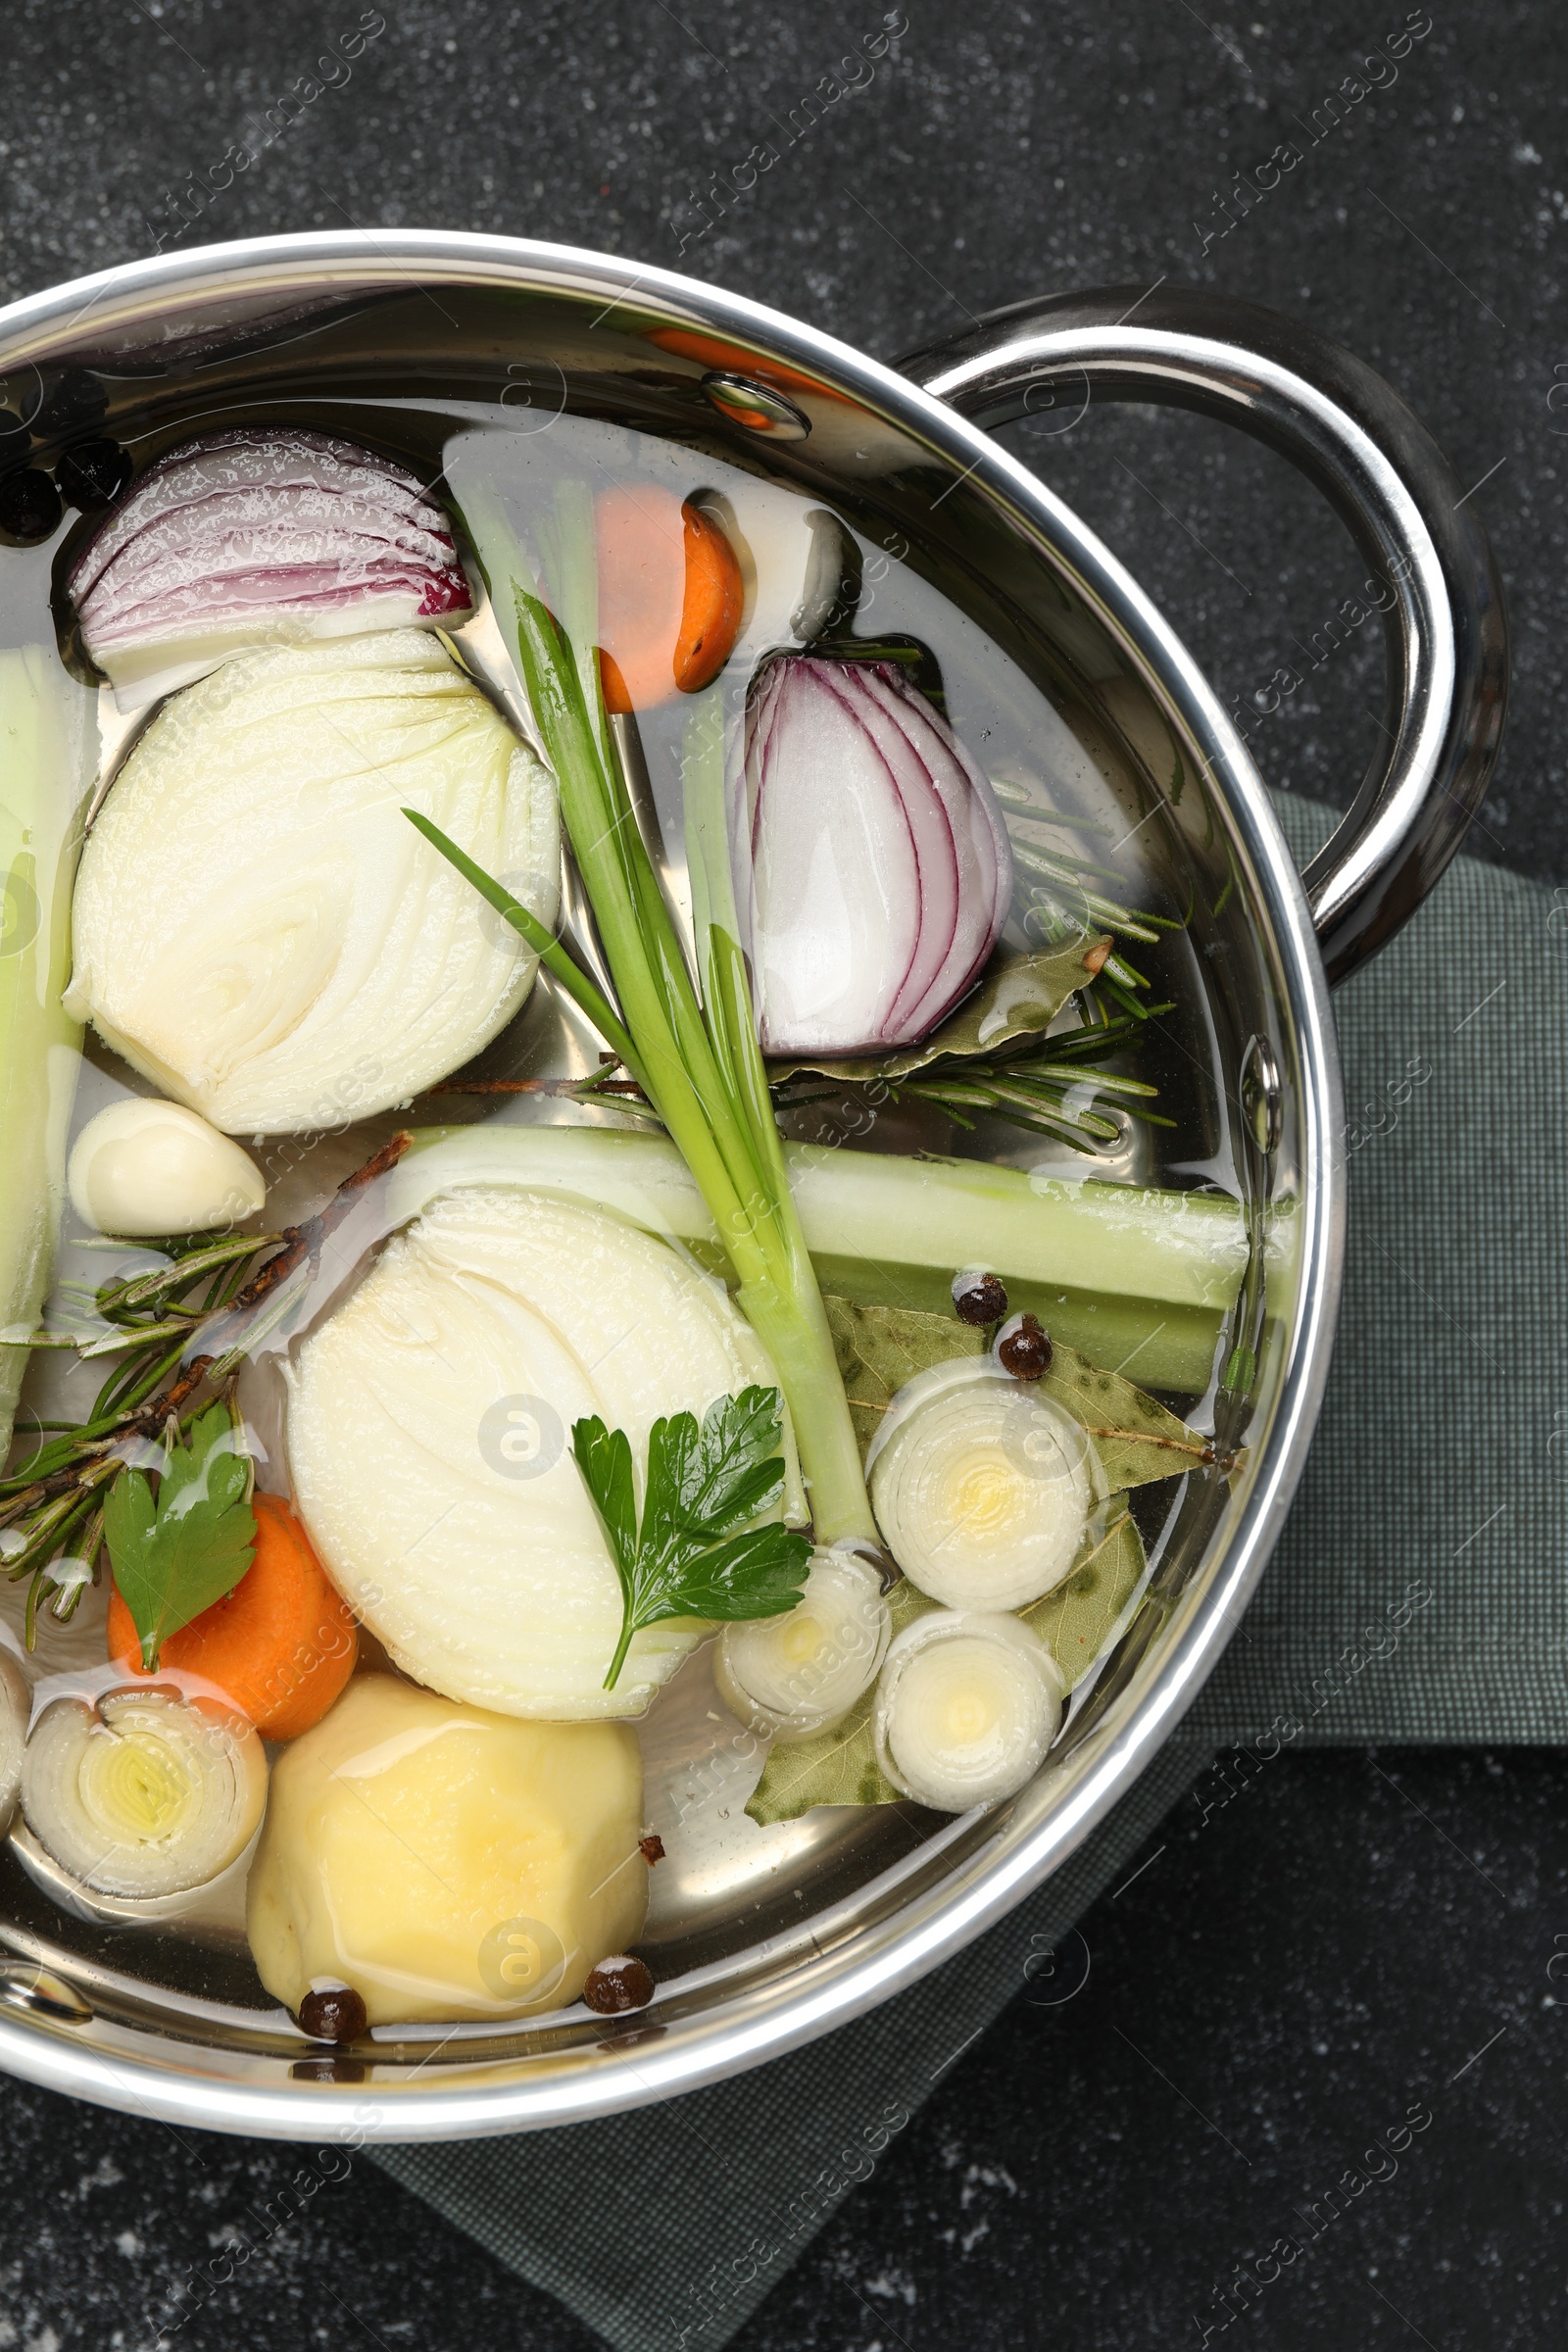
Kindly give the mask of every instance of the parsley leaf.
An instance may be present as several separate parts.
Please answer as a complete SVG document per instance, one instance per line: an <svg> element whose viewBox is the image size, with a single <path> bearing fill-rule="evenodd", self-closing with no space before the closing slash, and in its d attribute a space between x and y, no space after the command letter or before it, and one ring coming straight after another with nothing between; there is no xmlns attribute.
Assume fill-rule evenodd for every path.
<svg viewBox="0 0 1568 2352"><path fill-rule="evenodd" d="M226 1407L218 1403L195 1417L188 1445L173 1444L168 1450L155 1500L146 1475L128 1468L122 1471L106 1498L104 1528L116 1584L140 1636L143 1669L155 1671L163 1642L237 1586L252 1564L257 1520L250 1505L251 1464L237 1449L234 1424Z"/></svg>
<svg viewBox="0 0 1568 2352"><path fill-rule="evenodd" d="M797 1604L812 1551L808 1538L775 1523L750 1525L783 1494L782 1404L779 1390L758 1387L715 1400L699 1423L690 1412L656 1421L650 1434L644 1504L639 1528L630 1442L623 1431L610 1432L597 1416L578 1421L573 1427L573 1454L609 1541L623 1596L622 1631L603 1688L613 1689L634 1634L657 1621L688 1617L724 1621L779 1615Z"/></svg>

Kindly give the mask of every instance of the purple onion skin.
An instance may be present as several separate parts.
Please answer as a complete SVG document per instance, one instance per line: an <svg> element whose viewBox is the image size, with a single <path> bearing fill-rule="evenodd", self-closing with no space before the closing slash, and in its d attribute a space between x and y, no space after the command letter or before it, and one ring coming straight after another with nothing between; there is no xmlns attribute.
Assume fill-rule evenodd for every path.
<svg viewBox="0 0 1568 2352"><path fill-rule="evenodd" d="M1012 894L1012 860L1005 825L988 780L954 732L895 665L792 654L769 662L748 705L743 774L735 780L732 827L738 903L752 959L761 1044L767 1054L832 1056L901 1050L926 1038L973 988L1003 930Z"/></svg>
<svg viewBox="0 0 1568 2352"><path fill-rule="evenodd" d="M471 611L471 596L445 514L415 476L390 461L337 437L291 425L237 427L187 442L160 456L105 518L74 559L69 582L85 648L115 683L194 657L198 668L248 642L275 636L306 638L379 626L430 624Z"/></svg>

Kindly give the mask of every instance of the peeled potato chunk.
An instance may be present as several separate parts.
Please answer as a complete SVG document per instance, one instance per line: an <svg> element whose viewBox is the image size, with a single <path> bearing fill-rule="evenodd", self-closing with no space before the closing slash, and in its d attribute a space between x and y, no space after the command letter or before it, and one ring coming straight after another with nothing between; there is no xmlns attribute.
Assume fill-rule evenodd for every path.
<svg viewBox="0 0 1568 2352"><path fill-rule="evenodd" d="M295 2012L320 1980L349 1985L363 1997L370 2024L496 2020L560 2009L577 2000L590 1967L634 1940L646 1917L648 1866L639 1847L643 1779L636 1736L619 1724L532 1722L485 1712L380 1674L359 1677L322 1722L292 1744L274 1766L268 1817L248 1884L248 1933L255 1963L266 1988Z"/></svg>

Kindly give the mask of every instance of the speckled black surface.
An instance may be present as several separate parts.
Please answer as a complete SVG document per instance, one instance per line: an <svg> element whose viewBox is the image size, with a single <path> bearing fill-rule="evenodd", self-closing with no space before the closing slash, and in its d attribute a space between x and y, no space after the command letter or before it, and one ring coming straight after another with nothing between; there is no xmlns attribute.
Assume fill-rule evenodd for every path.
<svg viewBox="0 0 1568 2352"><path fill-rule="evenodd" d="M1556 2352L1568 2332L1561 2109L1568 2033L1567 1756L1528 1752L1332 1752L1282 1760L1206 1823L1190 1797L1089 1916L1056 1983L1043 1979L940 2081L929 2103L736 2340L738 2352L1011 2352L1054 2343L1090 2352L1153 2352L1224 2339L1294 2352L1429 2344L1437 2352ZM0 2292L10 2343L41 2352L150 2345L173 2282L229 2250L236 2278L171 2340L189 2352L286 2352L376 2342L433 2352L591 2352L596 2339L390 2183L363 2159L191 2134L4 2086L6 2208ZM318 2182L299 2217L278 2227L277 2199L303 2167ZM1250 2316L1235 2339L1222 2328L1226 2285Z"/></svg>
<svg viewBox="0 0 1568 2352"><path fill-rule="evenodd" d="M1271 153L1414 10L1339 5L1220 16L1178 0L948 7L912 0L897 50L701 238L692 198L778 130L821 77L883 22L878 6L751 9L712 1L313 8L172 0L0 9L0 293L15 295L170 242L355 222L449 225L559 236L720 279L892 357L1026 293L1168 274L1301 312L1385 370L1445 441L1494 533L1511 599L1518 682L1509 737L1476 852L1567 879L1562 476L1568 385L1562 19L1550 0L1443 6L1385 92L1355 102L1261 207L1225 233L1216 196ZM1248 2302L1247 2342L1321 2352L1366 2343L1529 2352L1564 2342L1563 2049L1548 1970L1568 1924L1568 1762L1553 1754L1291 1758L1192 1841L1179 1814L1147 1871L1084 1922L1090 1981L1059 2007L1018 2006L966 2057L739 2339L746 2350L1056 2344L1101 2352L1219 2342L1222 2283L1283 2237L1301 2247ZM584 2348L589 2337L360 2160L274 2231L266 2210L300 2165L296 2152L172 2132L5 2084L0 2343L32 2352L150 2343L171 2283L224 2242L259 2244L229 2291L172 2340L207 2347ZM1068 433L1019 427L1019 446L1129 561L1231 697L1250 697L1357 584L1350 544L1275 459L1192 417L1094 409ZM1345 803L1376 742L1377 647L1355 640L1255 730L1269 780ZM194 185L341 35L385 20L351 69L184 230ZM1434 2121L1314 2238L1307 2213L1415 2105Z"/></svg>

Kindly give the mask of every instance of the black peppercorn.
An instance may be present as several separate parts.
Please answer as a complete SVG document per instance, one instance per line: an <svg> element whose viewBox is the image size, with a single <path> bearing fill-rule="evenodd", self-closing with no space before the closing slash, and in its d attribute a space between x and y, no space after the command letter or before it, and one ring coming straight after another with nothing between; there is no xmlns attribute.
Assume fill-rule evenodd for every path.
<svg viewBox="0 0 1568 2352"><path fill-rule="evenodd" d="M353 2042L368 2031L368 2012L362 1996L346 1984L312 1988L301 2002L298 2017L301 2029L314 2039L338 2043Z"/></svg>
<svg viewBox="0 0 1568 2352"><path fill-rule="evenodd" d="M57 479L62 496L81 511L93 511L109 506L122 495L131 476L131 463L126 453L111 438L98 438L77 443L64 453L57 469Z"/></svg>
<svg viewBox="0 0 1568 2352"><path fill-rule="evenodd" d="M998 1338L996 1354L1004 1369L1015 1378L1037 1382L1050 1370L1054 1352L1050 1337L1032 1314L1024 1313L1005 1326Z"/></svg>
<svg viewBox="0 0 1568 2352"><path fill-rule="evenodd" d="M39 410L36 426L40 433L51 436L99 424L108 410L107 389L96 375L82 368L66 368L51 386Z"/></svg>
<svg viewBox="0 0 1568 2352"><path fill-rule="evenodd" d="M47 538L59 525L63 511L59 493L49 475L36 468L27 467L0 477L0 530L17 543L31 544Z"/></svg>
<svg viewBox="0 0 1568 2352"><path fill-rule="evenodd" d="M968 1325L981 1326L999 1322L1008 1314L1008 1298L1004 1286L995 1274L979 1269L970 1268L959 1272L953 1280L952 1295L957 1316Z"/></svg>
<svg viewBox="0 0 1568 2352"><path fill-rule="evenodd" d="M654 1997L655 1982L645 1962L633 1955L608 1956L591 1969L584 1984L582 1997L587 2007L599 2014L614 2015L646 2007Z"/></svg>

